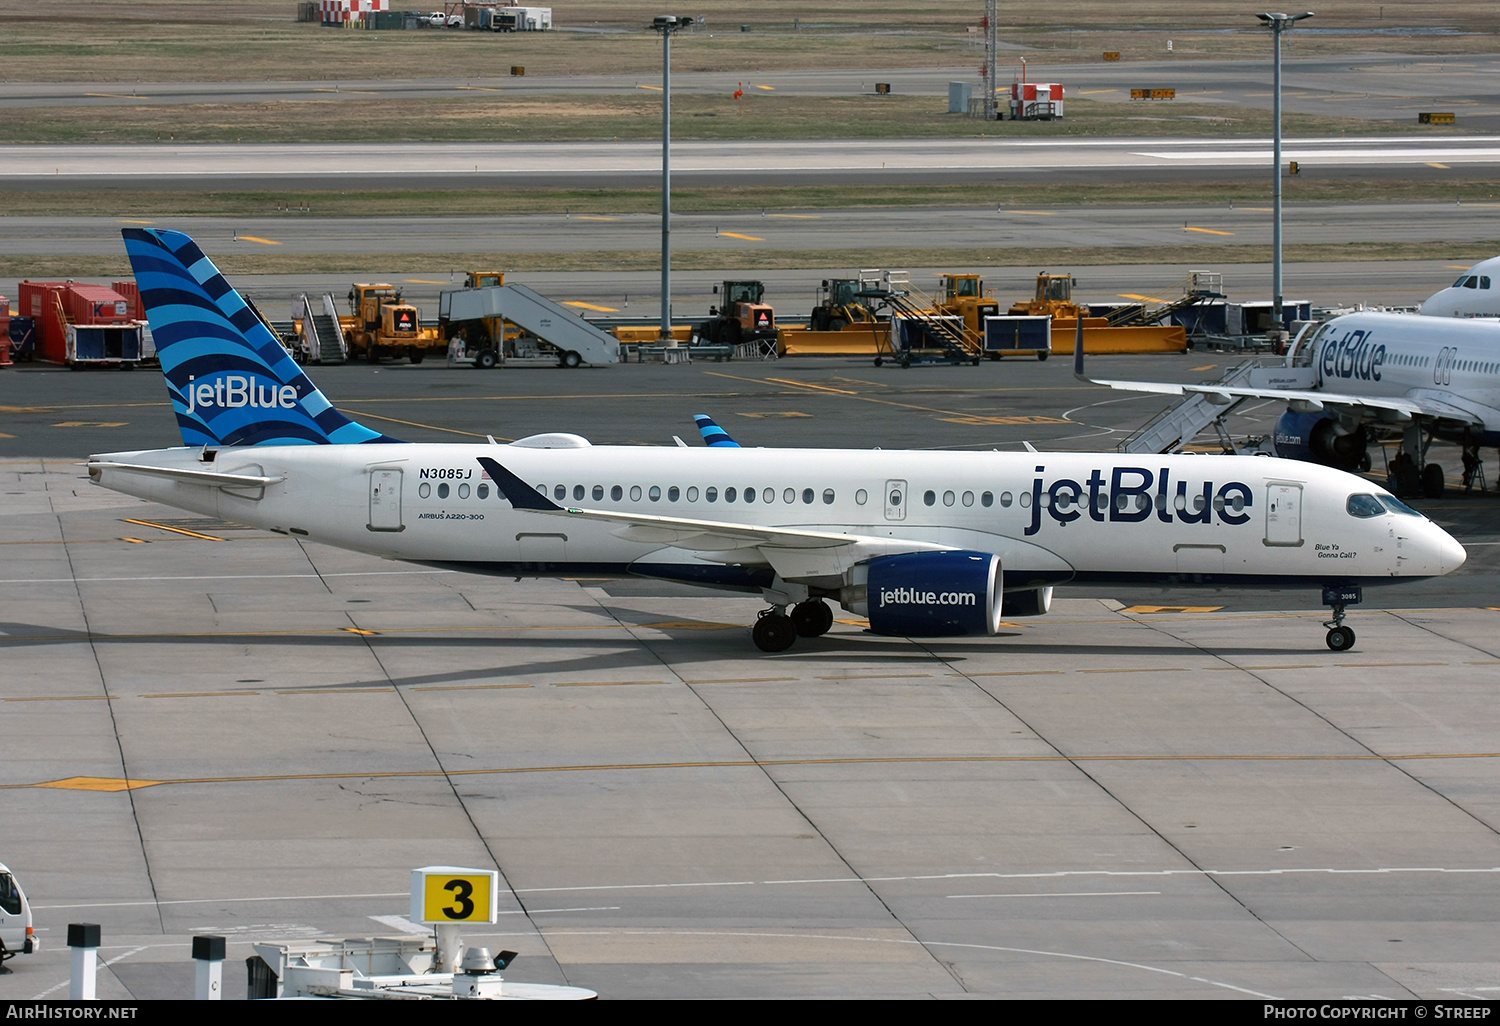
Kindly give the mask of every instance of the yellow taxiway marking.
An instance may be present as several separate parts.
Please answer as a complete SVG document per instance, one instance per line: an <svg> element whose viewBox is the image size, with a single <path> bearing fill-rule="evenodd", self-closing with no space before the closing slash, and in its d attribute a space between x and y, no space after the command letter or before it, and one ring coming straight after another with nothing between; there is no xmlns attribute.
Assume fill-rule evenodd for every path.
<svg viewBox="0 0 1500 1026"><path fill-rule="evenodd" d="M1471 265L1444 265L1448 269L1468 270Z"/></svg>
<svg viewBox="0 0 1500 1026"><path fill-rule="evenodd" d="M480 690L509 689L529 689L533 685L520 683L513 683L509 684L465 685L431 686L412 687L411 691L457 691Z"/></svg>
<svg viewBox="0 0 1500 1026"><path fill-rule="evenodd" d="M930 678L934 675L927 673L910 673L908 674L866 674L836 675L822 676L815 678L821 680L848 680Z"/></svg>
<svg viewBox="0 0 1500 1026"><path fill-rule="evenodd" d="M377 636L382 632L352 627L339 628L343 632L363 636Z"/></svg>
<svg viewBox="0 0 1500 1026"><path fill-rule="evenodd" d="M777 378L768 378L764 380L777 383L845 395L858 395L854 391L787 379Z"/></svg>
<svg viewBox="0 0 1500 1026"><path fill-rule="evenodd" d="M397 689L393 686L370 688L339 688L335 687L279 690L274 692L278 695L333 695L356 694L389 693Z"/></svg>
<svg viewBox="0 0 1500 1026"><path fill-rule="evenodd" d="M1109 93L1119 92L1121 90L1112 88L1110 89L1105 89L1083 90L1079 91L1077 95L1089 95Z"/></svg>
<svg viewBox="0 0 1500 1026"><path fill-rule="evenodd" d="M91 427L111 428L116 427L127 426L128 422L99 422L77 421L66 421L53 424L52 426L62 428Z"/></svg>
<svg viewBox="0 0 1500 1026"><path fill-rule="evenodd" d="M120 223L138 224L147 225L153 224L157 222L150 220L126 219L118 219Z"/></svg>
<svg viewBox="0 0 1500 1026"><path fill-rule="evenodd" d="M120 540L130 543L139 544L150 544L147 540L130 537L122 537Z"/></svg>
<svg viewBox="0 0 1500 1026"><path fill-rule="evenodd" d="M1274 208L1242 207L1238 207L1234 209L1241 211L1262 212L1273 212Z"/></svg>
<svg viewBox="0 0 1500 1026"><path fill-rule="evenodd" d="M1055 212L1050 212L1023 210L1006 209L1003 213L1032 216L1056 216Z"/></svg>
<svg viewBox="0 0 1500 1026"><path fill-rule="evenodd" d="M1441 661L1426 661L1424 662L1377 662L1355 663L1338 663L1333 665L1341 667L1406 667L1429 666L1443 666L1448 664Z"/></svg>
<svg viewBox="0 0 1500 1026"><path fill-rule="evenodd" d="M552 687L593 687L647 685L662 685L668 682L657 680L644 680L640 681L617 681L567 682L553 683Z"/></svg>
<svg viewBox="0 0 1500 1026"><path fill-rule="evenodd" d="M1450 169L1449 165L1439 162L1427 162L1427 166L1439 169Z"/></svg>
<svg viewBox="0 0 1500 1026"><path fill-rule="evenodd" d="M12 439L16 437L16 436L2 432L0 432L0 438Z"/></svg>
<svg viewBox="0 0 1500 1026"><path fill-rule="evenodd" d="M80 777L30 784L0 784L0 790L41 787L115 791L155 786L203 784L365 779L421 779L497 775L551 773L640 771L700 768L722 769L733 768L760 769L805 766L1030 763L1135 762L1397 762L1448 759L1500 759L1500 752L1454 752L1450 753L1378 754L1205 754L979 755L800 758L769 760L742 759L641 763L577 764L480 768L291 774L275 774L125 781L109 778Z"/></svg>
<svg viewBox="0 0 1500 1026"><path fill-rule="evenodd" d="M1134 605L1121 610L1122 612L1140 614L1167 613L1199 613L1216 612L1224 608L1220 606L1175 606L1153 605Z"/></svg>
<svg viewBox="0 0 1500 1026"><path fill-rule="evenodd" d="M562 305L599 312L619 312L618 308L614 308L600 305L591 304L586 302L569 300L570 301L562 301Z"/></svg>
<svg viewBox="0 0 1500 1026"><path fill-rule="evenodd" d="M477 91L498 92L502 91L500 88L494 87L459 86L454 88L457 90L464 91Z"/></svg>
<svg viewBox="0 0 1500 1026"><path fill-rule="evenodd" d="M636 88L653 91L662 91L662 87L652 85L640 84L638 83Z"/></svg>
<svg viewBox="0 0 1500 1026"><path fill-rule="evenodd" d="M789 219L822 219L822 215L792 214L776 213L766 215L767 217Z"/></svg>
<svg viewBox="0 0 1500 1026"><path fill-rule="evenodd" d="M975 673L965 673L953 674L953 676L959 676L968 678L1006 676L1041 675L1047 675L1062 674L1063 670L1032 670L1030 671L1002 671Z"/></svg>
<svg viewBox="0 0 1500 1026"><path fill-rule="evenodd" d="M775 91L775 87L769 85L757 84L753 86L754 88L766 91Z"/></svg>
<svg viewBox="0 0 1500 1026"><path fill-rule="evenodd" d="M611 222L618 221L620 218L606 216L586 215L579 215L578 220L602 221Z"/></svg>
<svg viewBox="0 0 1500 1026"><path fill-rule="evenodd" d="M765 238L739 233L722 231L715 233L719 236L732 238L749 241L765 241Z"/></svg>
<svg viewBox="0 0 1500 1026"><path fill-rule="evenodd" d="M1187 668L1183 667L1167 668L1129 668L1111 667L1107 668L1079 669L1075 672L1082 673L1150 673L1173 672L1186 672Z"/></svg>
<svg viewBox="0 0 1500 1026"><path fill-rule="evenodd" d="M977 416L939 417L941 421L970 426L1021 425L1028 424L1055 424L1072 423L1064 419L1037 415L997 416Z"/></svg>
<svg viewBox="0 0 1500 1026"><path fill-rule="evenodd" d="M158 785L162 781L151 780L131 780L112 778L77 776L38 784L33 786L48 788L108 792L117 792Z"/></svg>
<svg viewBox="0 0 1500 1026"><path fill-rule="evenodd" d="M262 692L253 690L242 690L238 691L208 692L166 693L144 694L139 697L150 699L181 698L212 697L234 697L257 696Z"/></svg>
<svg viewBox="0 0 1500 1026"><path fill-rule="evenodd" d="M450 284L450 282L441 281L441 280L417 279L404 279L403 281L407 283L426 284L441 285Z"/></svg>
<svg viewBox="0 0 1500 1026"><path fill-rule="evenodd" d="M783 682L790 682L798 679L793 677L777 677L773 678L738 678L715 680L684 680L683 683L690 686L719 684L740 683Z"/></svg>
<svg viewBox="0 0 1500 1026"><path fill-rule="evenodd" d="M236 235L236 239L240 241L246 241L273 246L278 246L283 244L277 241L249 235L241 236Z"/></svg>
<svg viewBox="0 0 1500 1026"><path fill-rule="evenodd" d="M357 413L361 416L370 419L375 419L407 426L477 438L489 437L484 434L426 424L373 414L361 411L346 403L340 408L347 413ZM501 441L508 441L498 436L494 436Z"/></svg>
<svg viewBox="0 0 1500 1026"><path fill-rule="evenodd" d="M215 536L204 534L181 528L174 527L139 519L123 518L122 522L154 528L181 535L216 542L224 542L228 539Z"/></svg>
<svg viewBox="0 0 1500 1026"><path fill-rule="evenodd" d="M149 96L133 94L121 94L97 92L89 92L82 95L89 97L117 98L134 99L149 99Z"/></svg>
<svg viewBox="0 0 1500 1026"><path fill-rule="evenodd" d="M1217 367L1217 364L1210 364L1189 369L1193 372L1203 372L1211 370Z"/></svg>
<svg viewBox="0 0 1500 1026"><path fill-rule="evenodd" d="M1164 298L1138 294L1132 294L1122 293L1117 295L1120 297L1143 302L1165 303L1170 301Z"/></svg>
<svg viewBox="0 0 1500 1026"><path fill-rule="evenodd" d="M1219 230L1190 226L1184 226L1183 230L1187 231L1224 236L1234 236L1236 233L1229 231Z"/></svg>

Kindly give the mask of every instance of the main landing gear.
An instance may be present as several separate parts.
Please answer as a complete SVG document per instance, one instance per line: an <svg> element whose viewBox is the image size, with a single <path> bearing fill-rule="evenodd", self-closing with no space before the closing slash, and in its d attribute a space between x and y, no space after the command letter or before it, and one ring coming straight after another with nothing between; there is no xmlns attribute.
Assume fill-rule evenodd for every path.
<svg viewBox="0 0 1500 1026"><path fill-rule="evenodd" d="M1342 652L1351 649L1357 639L1353 629L1343 625L1346 615L1345 608L1347 604L1358 604L1362 599L1362 590L1356 586L1326 586L1323 590L1323 603L1332 608L1332 618L1324 622L1324 626L1328 628L1326 642L1331 651Z"/></svg>
<svg viewBox="0 0 1500 1026"><path fill-rule="evenodd" d="M809 599L792 606L789 615L785 606L773 606L760 614L752 630L752 638L757 647L764 652L775 653L788 650L798 637L817 637L826 633L832 626L834 614L831 608L821 599Z"/></svg>

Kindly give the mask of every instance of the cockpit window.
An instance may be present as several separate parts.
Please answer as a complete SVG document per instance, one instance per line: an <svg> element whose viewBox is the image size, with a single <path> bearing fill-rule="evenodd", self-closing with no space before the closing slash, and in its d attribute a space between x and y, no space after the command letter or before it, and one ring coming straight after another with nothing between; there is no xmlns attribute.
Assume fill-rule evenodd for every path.
<svg viewBox="0 0 1500 1026"><path fill-rule="evenodd" d="M1381 503L1391 512L1409 516L1422 517L1423 515L1405 504L1395 497L1388 495L1381 495L1379 498Z"/></svg>
<svg viewBox="0 0 1500 1026"><path fill-rule="evenodd" d="M1370 494L1354 494L1349 497L1346 503L1346 510L1350 515L1360 518L1370 518L1383 515L1386 511L1379 499Z"/></svg>

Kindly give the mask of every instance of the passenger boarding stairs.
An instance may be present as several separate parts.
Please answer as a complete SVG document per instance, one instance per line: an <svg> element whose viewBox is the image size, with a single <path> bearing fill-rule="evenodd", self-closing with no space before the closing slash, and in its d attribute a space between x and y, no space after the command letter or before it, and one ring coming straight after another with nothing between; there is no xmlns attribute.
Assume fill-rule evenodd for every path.
<svg viewBox="0 0 1500 1026"><path fill-rule="evenodd" d="M321 364L341 364L348 360L348 347L337 316L337 308L331 294L325 294L317 305L305 294L301 294L296 305L296 316L302 320L302 356L305 362Z"/></svg>
<svg viewBox="0 0 1500 1026"><path fill-rule="evenodd" d="M619 363L619 341L614 335L595 326L581 317L577 311L554 302L524 285L508 284L499 286L445 291L440 294L439 321L452 323L498 317L519 327L558 350L565 360L576 354L577 360L566 363L571 367L578 361L598 365Z"/></svg>
<svg viewBox="0 0 1500 1026"><path fill-rule="evenodd" d="M938 312L937 301L909 282L908 271L884 271L878 278L865 276L871 272L861 272L861 285L857 297L870 301L875 310L889 310L891 315L907 322L905 339L899 339L893 334L892 345L899 355L904 351L909 355L924 350L929 359L964 361L977 360L983 355L983 337L971 329L959 318ZM920 340L912 337L914 331Z"/></svg>
<svg viewBox="0 0 1500 1026"><path fill-rule="evenodd" d="M1118 308L1108 315L1107 322L1109 327L1143 326L1167 323L1172 316L1212 300L1224 298L1222 276L1220 272L1204 271L1191 271L1183 281L1178 283L1174 290L1181 295L1149 308L1145 303L1136 303Z"/></svg>
<svg viewBox="0 0 1500 1026"><path fill-rule="evenodd" d="M1225 423L1227 417L1246 401L1246 397L1210 392L1191 392L1179 404L1164 411L1148 422L1118 446L1119 451L1137 453L1167 453L1180 451L1204 430L1212 428L1225 451L1231 453L1241 451L1233 442ZM1257 380L1267 368L1267 361L1258 358L1246 361L1230 369L1216 384L1227 386L1253 387L1263 383ZM1274 369L1286 372L1278 358L1274 363Z"/></svg>

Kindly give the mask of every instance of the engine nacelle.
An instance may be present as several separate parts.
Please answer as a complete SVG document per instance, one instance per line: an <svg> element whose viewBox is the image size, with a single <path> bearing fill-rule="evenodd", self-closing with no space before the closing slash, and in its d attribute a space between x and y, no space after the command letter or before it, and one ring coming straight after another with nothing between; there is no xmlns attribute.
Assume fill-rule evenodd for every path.
<svg viewBox="0 0 1500 1026"><path fill-rule="evenodd" d="M1363 468L1367 455L1367 435L1362 426L1348 428L1335 418L1319 412L1304 413L1288 410L1277 422L1274 435L1275 450L1278 456L1312 462L1354 472Z"/></svg>
<svg viewBox="0 0 1500 1026"><path fill-rule="evenodd" d="M1053 591L1053 587L1045 587L1005 593L1003 597L1002 616L1008 619L1043 615L1049 612Z"/></svg>
<svg viewBox="0 0 1500 1026"><path fill-rule="evenodd" d="M911 637L935 637L980 634L994 635L998 632L1003 602L1001 560L996 554L958 550L910 553L875 558L850 570L850 583L841 590L840 603L851 612L868 617L873 634Z"/></svg>

